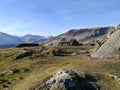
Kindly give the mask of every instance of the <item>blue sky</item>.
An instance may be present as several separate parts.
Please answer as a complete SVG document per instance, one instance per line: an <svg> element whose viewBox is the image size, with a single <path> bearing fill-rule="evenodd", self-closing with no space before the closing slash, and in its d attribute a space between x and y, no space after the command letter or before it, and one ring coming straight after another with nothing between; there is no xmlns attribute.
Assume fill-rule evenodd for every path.
<svg viewBox="0 0 120 90"><path fill-rule="evenodd" d="M94 27L112 25L116 25L120 23L120 1L118 0L0 0L0 31L5 32L7 33L21 36L27 34L33 34L45 36L53 35L54 36L67 31L70 29L75 28L79 28Z"/></svg>

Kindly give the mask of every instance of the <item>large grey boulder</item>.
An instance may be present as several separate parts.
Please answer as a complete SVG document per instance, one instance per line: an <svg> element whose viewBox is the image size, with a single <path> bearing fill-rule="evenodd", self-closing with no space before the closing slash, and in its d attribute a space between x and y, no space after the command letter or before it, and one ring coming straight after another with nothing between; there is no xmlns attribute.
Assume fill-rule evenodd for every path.
<svg viewBox="0 0 120 90"><path fill-rule="evenodd" d="M111 35L108 39L96 52L91 55L93 57L104 58L108 57L106 58L111 57L113 57L119 52L120 48L120 29L117 30L113 33Z"/></svg>
<svg viewBox="0 0 120 90"><path fill-rule="evenodd" d="M97 80L92 76L88 74L87 74L83 77L81 77L74 71L70 69L63 69L61 70L60 70L50 79L42 83L38 88L34 89L35 90L100 90L100 86L98 85L97 84Z"/></svg>
<svg viewBox="0 0 120 90"><path fill-rule="evenodd" d="M80 90L82 89L78 89L77 84L77 80L76 73L71 70L63 69L59 71L58 71L54 77L49 80L45 82L39 87L34 90Z"/></svg>

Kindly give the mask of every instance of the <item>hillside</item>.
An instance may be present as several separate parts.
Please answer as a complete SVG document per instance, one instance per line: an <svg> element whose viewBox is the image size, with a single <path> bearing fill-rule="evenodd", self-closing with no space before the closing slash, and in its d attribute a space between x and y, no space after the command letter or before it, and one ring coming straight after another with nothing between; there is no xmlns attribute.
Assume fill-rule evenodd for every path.
<svg viewBox="0 0 120 90"><path fill-rule="evenodd" d="M79 29L74 29L70 30L67 32L59 35L55 37L49 39L44 42L46 46L47 45L58 45L59 42L64 42L68 41L72 39L76 39L76 40L80 42L78 43L85 43L89 44L97 40L104 41L107 36L108 31L112 30L115 28L113 27L99 27L95 28L91 28Z"/></svg>
<svg viewBox="0 0 120 90"><path fill-rule="evenodd" d="M119 60L111 59L98 59L92 58L90 57L88 52L92 53L91 52L94 48L95 47L81 46L67 46L51 47L40 46L36 47L32 47L14 48L0 50L0 90L34 90L55 75L56 72L62 69L70 69L74 70L77 74L79 78L77 78L79 82L79 84L78 82L79 88L83 88L83 90L97 90L95 88L99 88L99 90L119 90L120 86L120 78L119 80L120 74L120 70L119 65L120 67L120 62ZM76 52L80 52L79 53L78 55L74 55L72 54ZM46 89L48 90L61 90L63 89ZM36 89L37 90L47 90L45 89ZM95 89L91 89L89 88L93 88Z"/></svg>

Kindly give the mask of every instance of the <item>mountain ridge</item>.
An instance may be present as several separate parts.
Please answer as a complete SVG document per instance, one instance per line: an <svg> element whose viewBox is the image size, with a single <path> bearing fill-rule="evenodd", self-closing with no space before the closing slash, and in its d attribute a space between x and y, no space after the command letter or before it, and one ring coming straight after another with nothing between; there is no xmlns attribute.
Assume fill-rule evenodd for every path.
<svg viewBox="0 0 120 90"><path fill-rule="evenodd" d="M20 37L18 36L14 36L9 34L3 33L1 31L0 36L0 44L13 44L28 43L37 43L42 44L47 46L52 45L58 45L60 41L61 42L66 42L72 39L76 39L79 43L83 43L87 44L90 43L88 44L95 42L96 40L100 40L101 42L107 38L107 35L109 31L115 29L115 27L113 26L107 26L105 27L97 27L89 28L73 29L69 30L66 32L54 37L50 36L51 37L46 37L38 35L34 35L28 34L24 36Z"/></svg>
<svg viewBox="0 0 120 90"><path fill-rule="evenodd" d="M76 39L79 43L90 43L94 42L94 41L99 39L99 40L103 39L103 41L106 37L107 39L107 33L111 30L115 29L115 27L111 26L107 26L109 27L102 27L88 28L76 29L72 29L70 30L65 33L63 33L59 35L52 38L48 39L43 43L48 46L51 45L58 45L59 42L66 42L72 39Z"/></svg>

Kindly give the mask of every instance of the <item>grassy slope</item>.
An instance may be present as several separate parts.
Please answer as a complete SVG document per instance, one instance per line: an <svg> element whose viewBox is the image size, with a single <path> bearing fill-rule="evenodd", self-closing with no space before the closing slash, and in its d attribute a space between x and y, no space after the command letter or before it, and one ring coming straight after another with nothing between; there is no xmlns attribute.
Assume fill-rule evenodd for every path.
<svg viewBox="0 0 120 90"><path fill-rule="evenodd" d="M12 49L1 50L0 53L0 90L31 90L36 87L45 80L55 73L57 70L65 68L72 68L76 70L78 74L82 75L89 74L94 76L98 81L97 83L100 85L102 90L119 90L120 86L120 82L116 80L112 77L111 78L110 74L116 75L114 76L120 77L120 61L116 60L89 60L89 58L85 56L81 55L73 56L54 56L50 55L46 56L35 56L31 58L29 57L27 57L15 60L13 59L16 55L16 54L24 52L24 49L22 48L10 48ZM86 50L91 50L87 48L89 47L58 47L64 52L75 52L77 51L86 52ZM52 47L47 47L50 48Z"/></svg>

